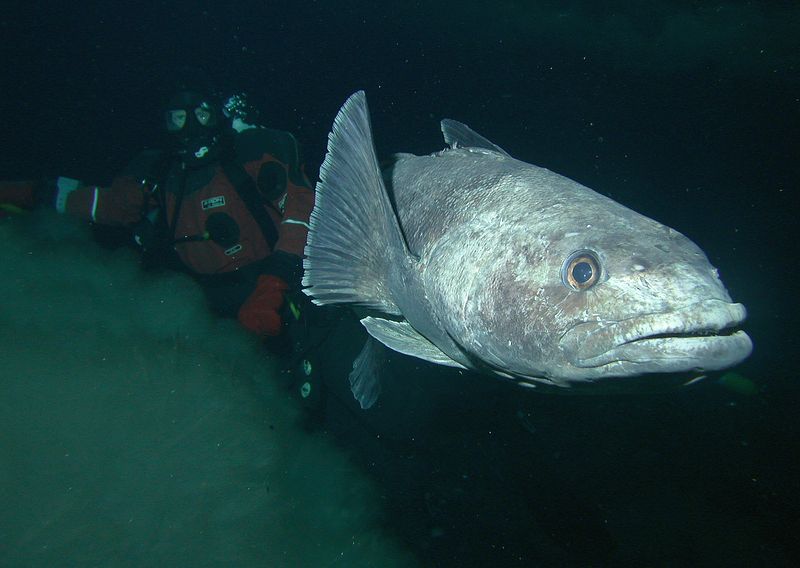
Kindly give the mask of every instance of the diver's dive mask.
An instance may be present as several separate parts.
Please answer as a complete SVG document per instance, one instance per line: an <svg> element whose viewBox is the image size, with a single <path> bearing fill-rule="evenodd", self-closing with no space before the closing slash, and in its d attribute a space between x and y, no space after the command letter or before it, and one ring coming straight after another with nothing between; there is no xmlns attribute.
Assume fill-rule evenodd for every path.
<svg viewBox="0 0 800 568"><path fill-rule="evenodd" d="M170 99L164 116L166 130L172 140L177 155L188 165L200 165L215 161L219 156L220 120L217 107L206 97L191 91L183 91L178 93Z"/></svg>

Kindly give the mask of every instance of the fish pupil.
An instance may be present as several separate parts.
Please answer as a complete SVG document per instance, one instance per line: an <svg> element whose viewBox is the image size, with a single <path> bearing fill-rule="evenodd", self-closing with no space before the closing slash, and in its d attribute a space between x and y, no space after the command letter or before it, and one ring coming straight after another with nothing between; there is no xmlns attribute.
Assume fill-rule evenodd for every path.
<svg viewBox="0 0 800 568"><path fill-rule="evenodd" d="M584 284L589 281L592 277L593 273L593 269L591 265L587 262L579 262L574 266L572 271L572 275L575 281L580 284Z"/></svg>

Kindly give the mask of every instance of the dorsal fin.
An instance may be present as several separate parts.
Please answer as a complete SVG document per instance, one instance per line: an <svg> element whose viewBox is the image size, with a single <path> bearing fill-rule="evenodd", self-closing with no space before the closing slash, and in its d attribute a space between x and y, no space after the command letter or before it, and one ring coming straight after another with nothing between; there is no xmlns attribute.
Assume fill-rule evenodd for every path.
<svg viewBox="0 0 800 568"><path fill-rule="evenodd" d="M440 124L445 141L451 148L470 148L468 147L489 149L510 157L508 153L498 146L474 131L466 125L455 120L449 119L443 119Z"/></svg>

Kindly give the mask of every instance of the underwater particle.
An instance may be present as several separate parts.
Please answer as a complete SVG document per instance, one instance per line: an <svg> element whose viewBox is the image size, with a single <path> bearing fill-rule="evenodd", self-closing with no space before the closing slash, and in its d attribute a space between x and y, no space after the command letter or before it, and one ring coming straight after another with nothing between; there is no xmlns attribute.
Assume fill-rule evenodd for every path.
<svg viewBox="0 0 800 568"><path fill-rule="evenodd" d="M730 371L723 374L718 380L719 384L729 390L737 394L745 396L752 396L759 393L759 388L752 380L737 372Z"/></svg>

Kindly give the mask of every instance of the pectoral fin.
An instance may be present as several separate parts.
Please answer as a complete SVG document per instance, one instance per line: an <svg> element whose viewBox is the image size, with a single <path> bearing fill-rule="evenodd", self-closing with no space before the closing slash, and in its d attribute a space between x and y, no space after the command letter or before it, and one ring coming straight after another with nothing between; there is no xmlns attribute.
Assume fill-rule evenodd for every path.
<svg viewBox="0 0 800 568"><path fill-rule="evenodd" d="M463 365L453 360L432 343L419 333L407 321L393 321L369 316L360 320L370 335L391 349L404 354L412 356L437 364L466 369Z"/></svg>

